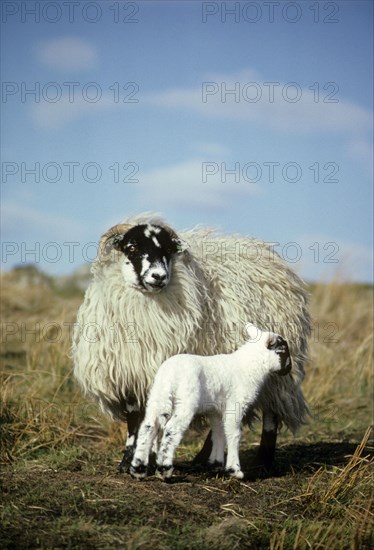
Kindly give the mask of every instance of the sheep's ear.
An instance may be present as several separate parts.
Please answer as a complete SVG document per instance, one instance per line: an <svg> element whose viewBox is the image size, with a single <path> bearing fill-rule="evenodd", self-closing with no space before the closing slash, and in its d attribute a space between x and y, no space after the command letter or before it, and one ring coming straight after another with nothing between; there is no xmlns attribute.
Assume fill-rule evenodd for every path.
<svg viewBox="0 0 374 550"><path fill-rule="evenodd" d="M258 327L251 323L247 323L245 326L245 330L248 336L251 341L257 341L260 339L262 332Z"/></svg>
<svg viewBox="0 0 374 550"><path fill-rule="evenodd" d="M111 249L117 250L121 250L121 245L123 240L125 236L125 234L117 234L112 237L108 238L108 239L105 244L105 253L109 253Z"/></svg>
<svg viewBox="0 0 374 550"><path fill-rule="evenodd" d="M177 254L181 254L186 251L189 247L189 244L185 241L180 238L173 228L172 228L168 225L164 223L160 223L159 225L165 229L168 232L172 242L174 244L175 248Z"/></svg>
<svg viewBox="0 0 374 550"><path fill-rule="evenodd" d="M177 254L181 254L187 250L189 249L189 244L185 241L181 239L178 237L174 237L172 240L176 248L176 250Z"/></svg>
<svg viewBox="0 0 374 550"><path fill-rule="evenodd" d="M101 261L106 261L110 256L111 249L120 250L121 246L121 242L127 232L132 226L128 224L118 224L111 228L101 237L99 245L99 252Z"/></svg>

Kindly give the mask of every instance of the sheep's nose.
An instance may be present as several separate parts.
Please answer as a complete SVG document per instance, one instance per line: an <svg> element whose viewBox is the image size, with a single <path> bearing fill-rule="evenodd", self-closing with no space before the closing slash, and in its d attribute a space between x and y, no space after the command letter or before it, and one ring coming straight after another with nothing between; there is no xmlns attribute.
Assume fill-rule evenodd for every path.
<svg viewBox="0 0 374 550"><path fill-rule="evenodd" d="M166 274L153 273L152 276L153 279L158 282L163 282L166 278Z"/></svg>

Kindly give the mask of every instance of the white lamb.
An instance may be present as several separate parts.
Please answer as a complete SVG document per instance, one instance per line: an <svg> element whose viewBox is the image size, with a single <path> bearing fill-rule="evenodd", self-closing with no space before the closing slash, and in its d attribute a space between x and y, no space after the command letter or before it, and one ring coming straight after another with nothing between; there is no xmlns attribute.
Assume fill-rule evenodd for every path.
<svg viewBox="0 0 374 550"><path fill-rule="evenodd" d="M255 401L267 377L273 373L284 375L291 371L291 361L287 342L280 336L272 332L263 332L251 324L246 325L249 340L236 351L230 354L222 354L211 356L184 354L175 355L164 362L157 373L148 400L145 418L140 428L135 452L131 465L130 471L134 478L142 479L146 475L150 451L160 428L164 431L158 453L156 474L165 480L172 475L174 453L191 421L196 414L204 414L209 418L212 431L212 449L208 463L223 465L225 444L227 441L227 459L225 469L228 474L239 479L243 478L239 460L239 448L241 422L245 414Z"/></svg>

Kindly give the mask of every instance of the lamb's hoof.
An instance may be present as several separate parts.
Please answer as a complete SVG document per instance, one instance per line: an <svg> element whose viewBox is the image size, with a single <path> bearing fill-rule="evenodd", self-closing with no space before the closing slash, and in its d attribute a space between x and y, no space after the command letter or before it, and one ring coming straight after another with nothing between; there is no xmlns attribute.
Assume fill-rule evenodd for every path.
<svg viewBox="0 0 374 550"><path fill-rule="evenodd" d="M147 474L147 467L146 465L141 463L135 466L136 465L131 465L130 468L130 473L133 478L139 480L141 480L145 478Z"/></svg>
<svg viewBox="0 0 374 550"><path fill-rule="evenodd" d="M135 446L129 446L128 448L127 446L124 452L123 457L117 469L117 473L121 474L129 472L131 463L134 455L135 450Z"/></svg>
<svg viewBox="0 0 374 550"><path fill-rule="evenodd" d="M238 479L243 479L244 477L244 473L240 470L236 470L232 468L228 468L230 469L226 469L225 472L227 474L231 477Z"/></svg>
<svg viewBox="0 0 374 550"><path fill-rule="evenodd" d="M173 470L173 466L171 465L164 465L162 466L157 466L155 474L156 476L165 481L171 478Z"/></svg>

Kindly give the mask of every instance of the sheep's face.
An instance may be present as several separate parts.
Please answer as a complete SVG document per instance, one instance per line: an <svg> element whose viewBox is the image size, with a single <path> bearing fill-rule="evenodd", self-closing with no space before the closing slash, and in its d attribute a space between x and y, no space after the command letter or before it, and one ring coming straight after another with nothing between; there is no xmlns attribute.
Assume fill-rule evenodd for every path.
<svg viewBox="0 0 374 550"><path fill-rule="evenodd" d="M171 235L166 229L160 226L152 224L140 224L133 227L124 234L114 236L111 243L111 247L121 252L122 272L124 279L127 284L144 292L159 292L167 286L170 280L171 272L171 260L173 255L181 251L181 244L179 240Z"/></svg>

